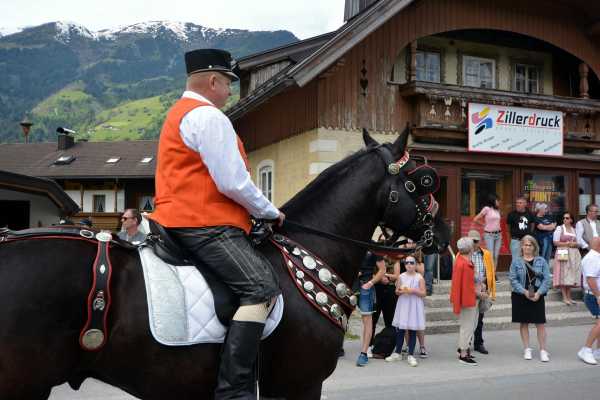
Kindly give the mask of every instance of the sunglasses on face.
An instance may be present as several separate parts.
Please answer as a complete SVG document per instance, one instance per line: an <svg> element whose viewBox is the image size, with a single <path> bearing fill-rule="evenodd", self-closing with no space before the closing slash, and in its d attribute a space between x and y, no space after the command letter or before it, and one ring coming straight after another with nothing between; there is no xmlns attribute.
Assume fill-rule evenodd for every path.
<svg viewBox="0 0 600 400"><path fill-rule="evenodd" d="M573 218L569 217L564 217L563 220L570 220Z"/></svg>
<svg viewBox="0 0 600 400"><path fill-rule="evenodd" d="M407 260L409 261L406 261L403 263L408 264L416 264L416 262L411 260Z"/></svg>
<svg viewBox="0 0 600 400"><path fill-rule="evenodd" d="M479 240L475 239L473 239L474 244L475 243L479 243Z"/></svg>

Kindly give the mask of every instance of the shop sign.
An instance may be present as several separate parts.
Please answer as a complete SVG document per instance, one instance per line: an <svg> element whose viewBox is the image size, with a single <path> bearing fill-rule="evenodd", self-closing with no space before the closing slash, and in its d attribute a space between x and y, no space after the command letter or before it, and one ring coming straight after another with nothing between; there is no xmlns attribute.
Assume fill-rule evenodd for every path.
<svg viewBox="0 0 600 400"><path fill-rule="evenodd" d="M552 156L563 156L563 113L554 111L473 103L469 103L468 112L468 151Z"/></svg>

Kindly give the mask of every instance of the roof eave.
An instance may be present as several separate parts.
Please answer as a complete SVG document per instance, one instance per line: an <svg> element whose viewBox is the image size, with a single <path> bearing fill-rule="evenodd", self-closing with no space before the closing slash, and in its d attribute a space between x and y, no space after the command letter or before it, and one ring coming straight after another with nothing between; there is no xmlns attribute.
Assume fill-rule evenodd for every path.
<svg viewBox="0 0 600 400"><path fill-rule="evenodd" d="M257 107L276 95L282 92L286 89L294 85L295 81L286 76L285 76L276 83L263 90L258 89L249 96L241 100L226 112L226 114L232 122L240 118L253 109Z"/></svg>
<svg viewBox="0 0 600 400"><path fill-rule="evenodd" d="M357 44L399 12L415 1L413 0L385 0L376 3L370 8L350 21L344 26L341 27L337 34L314 53L298 64L290 70L289 74L296 82L298 86L303 87L333 64L349 50Z"/></svg>

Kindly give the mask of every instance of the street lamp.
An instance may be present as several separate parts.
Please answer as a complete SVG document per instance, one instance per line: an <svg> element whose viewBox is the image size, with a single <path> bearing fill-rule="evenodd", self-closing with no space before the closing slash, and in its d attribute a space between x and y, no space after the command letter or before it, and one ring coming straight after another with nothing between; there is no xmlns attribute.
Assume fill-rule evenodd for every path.
<svg viewBox="0 0 600 400"><path fill-rule="evenodd" d="M25 139L25 143L28 143L28 137L30 130L31 126L34 125L33 123L24 118L24 120L20 122L20 127L21 125L22 129Z"/></svg>

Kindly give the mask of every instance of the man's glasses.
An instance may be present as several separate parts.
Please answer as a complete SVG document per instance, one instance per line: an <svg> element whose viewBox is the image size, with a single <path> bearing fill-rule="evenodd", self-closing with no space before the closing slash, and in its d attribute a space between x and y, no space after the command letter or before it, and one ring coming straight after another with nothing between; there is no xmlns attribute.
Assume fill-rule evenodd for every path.
<svg viewBox="0 0 600 400"><path fill-rule="evenodd" d="M135 217L129 217L123 216L120 218L123 222L123 220L132 219Z"/></svg>

